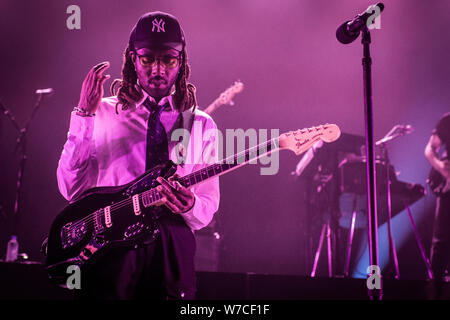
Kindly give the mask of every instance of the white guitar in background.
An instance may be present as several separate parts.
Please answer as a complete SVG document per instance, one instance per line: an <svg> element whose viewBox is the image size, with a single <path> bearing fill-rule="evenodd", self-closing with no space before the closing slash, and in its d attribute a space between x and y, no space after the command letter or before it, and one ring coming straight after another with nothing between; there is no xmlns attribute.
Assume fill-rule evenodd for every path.
<svg viewBox="0 0 450 320"><path fill-rule="evenodd" d="M215 100L203 111L211 115L217 108L219 108L221 105L228 104L232 106L234 105L233 99L235 95L243 90L244 86L242 82L240 81L235 81L235 83L227 89Z"/></svg>

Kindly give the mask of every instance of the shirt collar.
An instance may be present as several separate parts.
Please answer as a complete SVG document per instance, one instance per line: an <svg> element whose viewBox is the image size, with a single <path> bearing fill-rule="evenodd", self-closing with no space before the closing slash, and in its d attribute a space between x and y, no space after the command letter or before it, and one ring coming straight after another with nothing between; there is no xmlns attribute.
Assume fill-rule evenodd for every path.
<svg viewBox="0 0 450 320"><path fill-rule="evenodd" d="M176 111L176 110L173 103L173 97L174 91L172 91L172 93L167 96L163 97L159 102L158 105L164 105L168 101L171 108L171 111ZM137 108L143 108L147 110L147 109L143 104L146 100L148 97L152 102L156 102L154 98L148 94L144 89L143 91L142 89L143 97L136 105Z"/></svg>

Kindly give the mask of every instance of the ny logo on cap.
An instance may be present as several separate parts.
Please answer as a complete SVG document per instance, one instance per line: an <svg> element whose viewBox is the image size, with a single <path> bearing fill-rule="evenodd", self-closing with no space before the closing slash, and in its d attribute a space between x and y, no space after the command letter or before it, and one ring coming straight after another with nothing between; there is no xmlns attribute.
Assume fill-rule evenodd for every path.
<svg viewBox="0 0 450 320"><path fill-rule="evenodd" d="M165 32L164 25L165 27L165 23L161 17L159 21L155 18L152 22L153 26L152 28L152 32L156 31L155 30L155 28L157 28L157 32Z"/></svg>

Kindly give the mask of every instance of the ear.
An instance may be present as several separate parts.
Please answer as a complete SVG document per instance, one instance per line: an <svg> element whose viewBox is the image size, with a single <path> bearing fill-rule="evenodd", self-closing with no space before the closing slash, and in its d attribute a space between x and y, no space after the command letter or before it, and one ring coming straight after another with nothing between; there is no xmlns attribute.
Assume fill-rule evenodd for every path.
<svg viewBox="0 0 450 320"><path fill-rule="evenodd" d="M130 51L129 54L132 61L134 64L136 57L136 52L134 51Z"/></svg>

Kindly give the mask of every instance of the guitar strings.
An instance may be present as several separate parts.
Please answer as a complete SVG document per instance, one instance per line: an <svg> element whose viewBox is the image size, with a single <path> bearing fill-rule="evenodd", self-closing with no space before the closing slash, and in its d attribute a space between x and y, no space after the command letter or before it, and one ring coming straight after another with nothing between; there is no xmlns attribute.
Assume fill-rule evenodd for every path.
<svg viewBox="0 0 450 320"><path fill-rule="evenodd" d="M195 178L198 173L201 179L203 172L209 175L208 172L212 168L214 175L218 174L215 168L219 168L226 164L228 165L238 163L237 159L244 155L244 164L252 160L250 158L252 150L264 147L266 151L264 154L274 151L273 149L267 150L268 145L272 145L279 148L279 137L267 141L257 146L248 149L237 154L231 156L221 161L217 164L213 164L195 172L182 177L182 179L189 180L189 184L191 185L190 179L194 177L195 184L199 182ZM74 223L68 229L70 233L84 223L89 229L97 217L98 212L96 211ZM111 216L122 208L129 205L132 201L132 198L128 198L110 206L110 214ZM137 195L139 201L139 195L142 201L144 196L145 195L151 195L153 188ZM148 205L143 207L149 207L157 201L151 201ZM263 155L256 153L255 160ZM229 168L218 172L221 173L231 169L231 167L227 167ZM63 239L67 241L68 236L66 233ZM154 196L161 195L156 190ZM307 133L311 132L310 128L307 128ZM229 163L227 162L233 158L233 162ZM250 157L246 160L247 155ZM319 129L315 127L316 131ZM100 218L100 224L101 222L101 216Z"/></svg>
<svg viewBox="0 0 450 320"><path fill-rule="evenodd" d="M187 175L181 178L186 180L189 179L189 180L196 175L202 176L202 171L207 173L208 169L213 169L213 171L216 175L216 173L214 169L219 167L226 163L233 158L233 162L242 156L244 156L244 161L247 153L250 155L252 149L254 149L266 145L265 148L271 143L273 139L260 145L231 156L221 161L221 163L206 167L196 172ZM82 219L81 219L68 228L70 232L84 224L89 228L95 221L97 212L94 212ZM117 210L129 205L132 201L131 198L127 198L111 206L110 212L111 216L115 213L121 211L117 211ZM154 188L140 194L142 200L143 195L150 193ZM148 207L154 203L157 201L152 201ZM156 191L155 197L160 194Z"/></svg>

